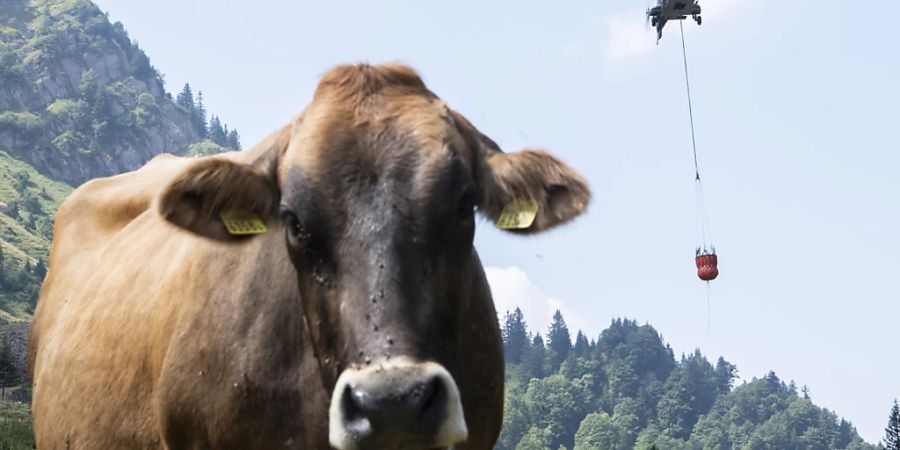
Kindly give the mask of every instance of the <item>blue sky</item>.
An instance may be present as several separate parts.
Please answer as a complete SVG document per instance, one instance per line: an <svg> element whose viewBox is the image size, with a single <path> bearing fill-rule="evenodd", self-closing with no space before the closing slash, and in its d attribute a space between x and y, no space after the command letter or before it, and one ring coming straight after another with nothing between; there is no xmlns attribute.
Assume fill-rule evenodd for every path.
<svg viewBox="0 0 900 450"><path fill-rule="evenodd" d="M239 130L248 147L305 107L321 74L336 63L400 61L416 67L431 88L509 152L531 145L549 149L585 174L595 195L588 214L567 228L530 238L508 236L482 221L475 237L500 309L523 305L528 321L545 332L552 310L561 307L570 325L595 336L616 316L652 323L679 354L698 347L712 359L721 355L738 366L743 379L762 376L768 371L809 386L814 401L850 419L870 443L881 439L892 399L900 396L900 359L898 355L900 220L900 147L897 136L900 126L900 52L891 18L900 17L900 1L879 0L837 8L812 0L705 0L703 27L685 22L700 160L713 235L720 255L721 278L711 285L711 329L707 331L706 286L694 276L695 223L690 139L677 24L668 27L659 47L643 23L644 1L507 1L255 2L167 0L148 2L97 0L113 20L121 20L166 78L169 91L177 92L186 81L203 92L208 109Z"/></svg>

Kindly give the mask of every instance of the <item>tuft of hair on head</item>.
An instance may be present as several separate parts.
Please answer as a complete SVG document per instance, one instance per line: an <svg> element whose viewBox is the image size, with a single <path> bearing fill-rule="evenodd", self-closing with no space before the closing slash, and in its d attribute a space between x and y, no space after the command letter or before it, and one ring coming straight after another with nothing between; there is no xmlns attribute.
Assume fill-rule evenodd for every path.
<svg viewBox="0 0 900 450"><path fill-rule="evenodd" d="M360 63L353 65L339 65L323 75L315 94L316 98L335 95L343 99L358 103L387 89L423 93L429 92L421 78L415 70L408 66L397 63L382 64L373 66L367 63Z"/></svg>

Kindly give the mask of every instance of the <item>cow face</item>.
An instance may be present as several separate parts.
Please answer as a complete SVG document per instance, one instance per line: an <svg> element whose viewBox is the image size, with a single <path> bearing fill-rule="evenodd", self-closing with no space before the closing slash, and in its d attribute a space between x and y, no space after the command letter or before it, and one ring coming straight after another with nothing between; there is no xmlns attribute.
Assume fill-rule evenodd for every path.
<svg viewBox="0 0 900 450"><path fill-rule="evenodd" d="M310 106L273 144L250 164L224 158L202 159L170 185L160 200L160 211L169 221L207 237L231 240L216 216L223 209L246 210L283 225L284 242L296 271L302 305L325 385L332 389L329 441L337 448L441 448L467 439L459 388L448 368L459 367L460 353L478 350L460 348L458 343L469 301L485 301L475 294L485 282L472 245L476 211L495 221L505 206L518 199L533 199L539 206L534 223L520 233L538 232L567 221L583 211L590 195L582 177L548 154L533 150L507 154L428 90L416 74L404 66L359 66L337 68L324 77Z"/></svg>

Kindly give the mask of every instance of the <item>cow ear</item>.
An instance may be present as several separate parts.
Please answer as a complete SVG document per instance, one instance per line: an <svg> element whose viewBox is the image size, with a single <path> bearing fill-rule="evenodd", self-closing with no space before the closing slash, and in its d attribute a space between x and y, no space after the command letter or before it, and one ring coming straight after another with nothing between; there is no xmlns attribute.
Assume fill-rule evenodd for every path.
<svg viewBox="0 0 900 450"><path fill-rule="evenodd" d="M583 177L564 163L544 151L529 149L512 153L504 153L494 148L485 147L482 151L484 159L480 210L489 217L501 228L511 232L532 233L543 231L572 220L586 209L590 199L589 187Z"/></svg>
<svg viewBox="0 0 900 450"><path fill-rule="evenodd" d="M279 196L277 187L272 177L255 166L222 157L206 157L198 160L179 175L164 189L159 198L158 211L169 222L199 235L220 240L234 240L244 235L233 235L226 227L222 217L223 212L236 212L248 217L248 213L255 215L258 220L250 219L253 224L259 225L257 221L272 224L277 215L275 209Z"/></svg>

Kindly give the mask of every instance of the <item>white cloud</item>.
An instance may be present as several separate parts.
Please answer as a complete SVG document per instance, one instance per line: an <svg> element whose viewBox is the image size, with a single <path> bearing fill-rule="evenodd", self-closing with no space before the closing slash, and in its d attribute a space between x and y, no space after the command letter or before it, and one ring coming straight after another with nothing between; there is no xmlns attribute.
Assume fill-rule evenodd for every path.
<svg viewBox="0 0 900 450"><path fill-rule="evenodd" d="M544 293L537 285L533 283L522 269L514 266L505 268L487 266L485 271L492 293L496 309L500 320L504 317L507 311L513 311L517 306L522 310L529 328L533 332L538 331L545 336L554 313L558 308L562 313L573 336L582 324L575 315L570 312L561 301Z"/></svg>

